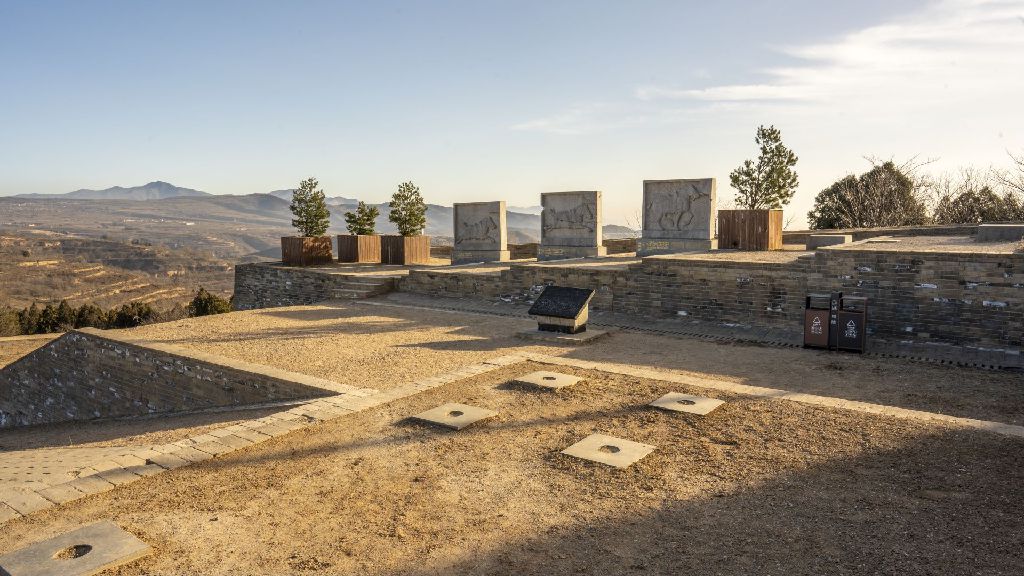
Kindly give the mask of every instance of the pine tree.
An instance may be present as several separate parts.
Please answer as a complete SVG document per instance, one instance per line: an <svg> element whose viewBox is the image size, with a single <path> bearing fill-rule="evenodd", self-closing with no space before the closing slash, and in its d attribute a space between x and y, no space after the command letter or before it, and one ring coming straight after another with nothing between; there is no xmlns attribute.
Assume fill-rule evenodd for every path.
<svg viewBox="0 0 1024 576"><path fill-rule="evenodd" d="M760 146L760 154L756 163L748 159L730 174L730 185L737 190L736 203L747 209L779 209L788 204L795 192L798 184L797 173L792 169L798 161L797 156L782 144L780 131L773 126L766 128L762 125L758 127L754 142Z"/></svg>
<svg viewBox="0 0 1024 576"><path fill-rule="evenodd" d="M29 307L24 309L18 313L22 333L27 335L36 334L39 326L40 312L35 302L33 302Z"/></svg>
<svg viewBox="0 0 1024 576"><path fill-rule="evenodd" d="M40 314L36 332L42 334L57 332L59 328L57 321L57 308L51 303L47 303Z"/></svg>
<svg viewBox="0 0 1024 576"><path fill-rule="evenodd" d="M317 189L318 181L311 177L301 182L298 188L293 193L290 210L297 217L292 220L292 224L304 237L316 237L323 236L328 229L330 222L330 213L326 203L326 198L323 189Z"/></svg>
<svg viewBox="0 0 1024 576"><path fill-rule="evenodd" d="M92 303L88 303L79 307L76 313L75 327L80 328L84 327L107 328L107 313L103 311L100 307Z"/></svg>
<svg viewBox="0 0 1024 576"><path fill-rule="evenodd" d="M344 216L349 233L355 235L371 235L375 234L375 221L379 214L379 209L375 206L367 205L364 201L359 201L355 212L346 212Z"/></svg>
<svg viewBox="0 0 1024 576"><path fill-rule="evenodd" d="M392 197L389 204L390 208L389 220L395 224L401 236L415 236L421 234L426 225L426 216L427 207L417 187L411 181L400 184L397 191Z"/></svg>
<svg viewBox="0 0 1024 576"><path fill-rule="evenodd" d="M6 305L0 308L0 337L15 336L22 334L19 318L19 314L14 309Z"/></svg>
<svg viewBox="0 0 1024 576"><path fill-rule="evenodd" d="M188 316L194 317L226 313L231 311L231 307L228 300L219 297L207 291L204 287L200 287L195 296L188 306Z"/></svg>
<svg viewBox="0 0 1024 576"><path fill-rule="evenodd" d="M153 322L158 318L158 314L150 305L137 302L132 302L128 304L122 305L120 309L115 310L113 309L108 312L108 326L111 328L130 328Z"/></svg>
<svg viewBox="0 0 1024 576"><path fill-rule="evenodd" d="M66 300L61 300L56 310L55 319L56 327L56 331L66 331L74 328L76 319L76 310L68 304Z"/></svg>

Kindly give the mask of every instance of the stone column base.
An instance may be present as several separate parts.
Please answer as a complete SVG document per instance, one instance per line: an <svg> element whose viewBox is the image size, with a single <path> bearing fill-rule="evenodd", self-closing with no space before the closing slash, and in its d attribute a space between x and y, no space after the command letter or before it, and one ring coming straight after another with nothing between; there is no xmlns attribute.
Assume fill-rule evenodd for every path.
<svg viewBox="0 0 1024 576"><path fill-rule="evenodd" d="M538 261L555 260L588 257L601 257L607 255L607 250L605 246L595 247L550 246L538 246Z"/></svg>
<svg viewBox="0 0 1024 576"><path fill-rule="evenodd" d="M453 250L452 257L452 264L480 263L481 262L505 262L510 260L510 250Z"/></svg>
<svg viewBox="0 0 1024 576"><path fill-rule="evenodd" d="M718 244L717 239L706 240L686 239L639 239L637 249L637 256L642 256L713 250L718 248Z"/></svg>

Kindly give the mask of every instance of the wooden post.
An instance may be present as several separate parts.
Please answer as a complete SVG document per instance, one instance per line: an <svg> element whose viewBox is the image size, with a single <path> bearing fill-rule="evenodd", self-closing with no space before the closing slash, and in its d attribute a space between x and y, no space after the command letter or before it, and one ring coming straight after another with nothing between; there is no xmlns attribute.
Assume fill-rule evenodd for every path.
<svg viewBox="0 0 1024 576"><path fill-rule="evenodd" d="M417 236L386 235L381 237L381 263L401 265L424 264L430 262L430 237L421 235Z"/></svg>
<svg viewBox="0 0 1024 576"><path fill-rule="evenodd" d="M782 249L783 210L764 210L718 210L718 232L719 238L718 245L720 249L732 249L761 251Z"/></svg>
<svg viewBox="0 0 1024 576"><path fill-rule="evenodd" d="M326 264L333 262L333 242L330 236L320 237L281 237L282 261L284 265L293 266L304 266Z"/></svg>
<svg viewBox="0 0 1024 576"><path fill-rule="evenodd" d="M348 263L358 262L359 263L381 263L381 237L378 235L338 235L338 261Z"/></svg>

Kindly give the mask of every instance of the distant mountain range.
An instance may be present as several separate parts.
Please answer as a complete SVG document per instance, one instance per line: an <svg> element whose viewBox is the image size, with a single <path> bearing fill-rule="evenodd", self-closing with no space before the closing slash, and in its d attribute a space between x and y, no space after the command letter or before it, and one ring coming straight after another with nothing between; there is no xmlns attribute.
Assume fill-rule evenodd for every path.
<svg viewBox="0 0 1024 576"><path fill-rule="evenodd" d="M246 195L217 195L158 181L141 186L131 187L114 187L102 190L83 189L63 194L26 194L0 198L0 204L20 200L49 200L35 212L30 210L44 227L53 217L60 217L66 227L77 219L100 221L115 214L126 221L161 221L169 219L190 222L206 222L215 227L217 222L289 229L292 216L289 209L293 188ZM537 242L540 238L540 206L522 208L510 207L507 212L509 243ZM451 238L453 232L452 206L428 204L426 235ZM342 233L345 229L344 213L354 209L359 200L345 197L329 197L327 201L331 210L331 233ZM379 234L396 233L396 227L387 219L391 207L385 202L376 205L380 213L375 225ZM634 231L624 226L604 225L603 230L605 237L612 238L636 235ZM77 202L63 202L70 200L96 200L87 207ZM267 243L274 244L271 234Z"/></svg>
<svg viewBox="0 0 1024 576"><path fill-rule="evenodd" d="M334 206L349 205L357 205L359 200L337 196L333 197L329 196L326 199L328 205ZM269 195L284 199L290 203L293 195L294 189L286 189L282 190L277 190L269 192Z"/></svg>
<svg viewBox="0 0 1024 576"><path fill-rule="evenodd" d="M40 198L59 197L73 199L111 200L134 200L141 201L183 197L210 196L208 193L192 189L180 187L161 181L155 181L144 185L126 188L118 186L101 190L81 189L61 194L24 194L14 196L24 198Z"/></svg>

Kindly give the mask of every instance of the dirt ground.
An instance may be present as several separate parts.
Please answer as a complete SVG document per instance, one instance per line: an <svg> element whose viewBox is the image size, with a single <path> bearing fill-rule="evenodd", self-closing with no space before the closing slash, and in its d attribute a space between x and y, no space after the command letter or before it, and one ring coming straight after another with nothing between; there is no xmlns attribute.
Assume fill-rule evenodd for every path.
<svg viewBox="0 0 1024 576"><path fill-rule="evenodd" d="M320 377L351 385L384 389L502 354L530 351L588 360L643 365L744 384L832 396L967 417L1024 425L1024 378L1018 373L958 368L901 360L808 350L670 337L622 330L584 347L542 346L515 338L514 333L537 326L532 320L402 307L338 302L309 306L258 310L152 325L126 331L131 335Z"/></svg>
<svg viewBox="0 0 1024 576"><path fill-rule="evenodd" d="M730 574L1020 574L1024 566L1024 440L935 424L720 393L636 378L562 368L587 380L555 395L506 385L512 377L542 366L522 363L303 430L202 463L159 475L6 524L0 535L0 553L97 519L110 518L153 545L156 553L113 572L122 576L148 574ZM616 470L563 456L561 450L595 431L658 446L651 455L628 469ZM457 433L409 421L408 416L451 400L497 410L498 416ZM643 405L671 390L715 396L728 402L707 418L662 412Z"/></svg>
<svg viewBox="0 0 1024 576"><path fill-rule="evenodd" d="M40 335L36 336L28 336L8 337L0 338L0 368L1 368L56 338L59 335Z"/></svg>
<svg viewBox="0 0 1024 576"><path fill-rule="evenodd" d="M333 302L316 305L255 310L145 326L124 331L129 336L172 344L204 352L293 371L359 387L389 389L417 379L451 371L468 364L482 361L503 353L497 351L511 348L548 354L559 353L560 347L535 345L515 337L515 332L537 327L535 322L499 317L459 315L435 311L405 310L353 303Z"/></svg>

